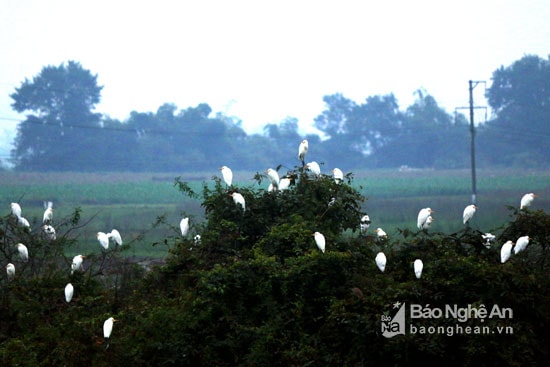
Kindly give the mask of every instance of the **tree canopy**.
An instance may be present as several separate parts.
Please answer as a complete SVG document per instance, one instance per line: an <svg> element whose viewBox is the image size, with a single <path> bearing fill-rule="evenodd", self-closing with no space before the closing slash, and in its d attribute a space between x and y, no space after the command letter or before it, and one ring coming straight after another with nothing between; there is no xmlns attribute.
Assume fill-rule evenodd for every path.
<svg viewBox="0 0 550 367"><path fill-rule="evenodd" d="M17 170L152 171L204 171L226 164L245 170L254 170L262 161L267 167L274 152L296 150L295 143L305 138L315 142L316 155L321 163L346 169L366 168L391 168L405 166L424 168L466 168L469 163L469 130L464 116L450 114L439 106L435 98L422 90L417 91L414 103L403 110L393 94L369 96L362 102L352 101L340 93L324 96L325 108L315 119L314 124L321 134L304 136L299 131L298 121L291 116L277 124L272 123L265 126L262 134L247 135L237 119L214 113L207 103L182 109L171 103L162 104L156 112L131 112L124 122L92 112L100 98L101 87L97 85L97 78L76 62L45 67L37 77L23 82L11 96L14 101L13 108L19 112L30 112L19 125L11 160ZM501 67L493 73L493 84L486 94L495 117L477 128L478 167L499 166L548 167L550 152L546 139L549 135L549 61L529 54L508 67ZM295 160L281 163L289 168L295 164Z"/></svg>

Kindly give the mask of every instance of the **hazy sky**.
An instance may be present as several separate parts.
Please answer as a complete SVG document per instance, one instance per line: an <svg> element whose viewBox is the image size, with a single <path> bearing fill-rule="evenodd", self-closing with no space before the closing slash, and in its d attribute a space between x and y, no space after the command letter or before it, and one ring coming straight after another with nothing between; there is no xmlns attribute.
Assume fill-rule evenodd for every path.
<svg viewBox="0 0 550 367"><path fill-rule="evenodd" d="M300 129L307 130L324 107L321 97L338 92L360 103L370 96L393 92L403 110L413 103L415 90L422 88L431 95L450 113L457 107L468 105L468 79L490 81L493 70L506 66L530 53L546 58L550 52L550 2L546 0L489 0L435 1L427 0L345 1L271 1L251 0L151 1L1 0L0 7L0 159L5 158L9 140L14 136L12 118L21 119L10 107L12 101L9 96L24 79L38 75L43 67L73 60L97 75L99 84L104 86L97 111L121 120L126 119L131 111L154 112L164 103L174 103L181 109L205 102L216 112L238 117L248 132L257 132L268 123L276 123L288 116L299 118ZM476 88L476 102L482 98L483 88Z"/></svg>

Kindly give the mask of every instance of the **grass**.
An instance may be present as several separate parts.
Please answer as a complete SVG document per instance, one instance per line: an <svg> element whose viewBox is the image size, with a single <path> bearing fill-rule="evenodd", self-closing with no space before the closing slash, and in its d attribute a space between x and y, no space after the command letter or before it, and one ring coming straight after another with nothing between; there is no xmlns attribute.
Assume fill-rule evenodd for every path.
<svg viewBox="0 0 550 367"><path fill-rule="evenodd" d="M169 236L177 236L177 228L183 215L192 217L192 223L203 220L203 211L199 200L192 200L178 191L174 184L175 177L179 176L197 192L201 192L202 185L218 173L171 174L163 173L124 173L118 174L86 173L30 173L0 172L0 200L7 216L10 202L18 201L23 209L23 216L30 220L34 229L39 228L43 211L43 201L52 200L55 208L54 222L70 215L76 206L81 208L82 222L90 222L78 232L79 246L71 251L78 252L94 251L98 245L94 234L98 231L109 231L116 227L123 235L124 242L132 244L127 254L133 256L162 257L168 249L164 246L151 245ZM462 211L471 201L471 185L469 170L443 171L424 171L402 172L382 170L378 171L361 171L354 174L353 184L366 199L363 209L370 215L372 222L371 229L381 227L391 235L397 232L397 228L415 230L416 217L419 210L424 207L430 207L435 210L435 221L431 230L449 233L463 228ZM533 208L548 211L550 207L550 172L528 172L508 170L478 170L477 175L477 202L479 209L470 225L484 231L491 231L510 220L510 212L506 206L518 206L521 196L528 192L536 192L539 196ZM237 186L257 187L253 179L254 172L237 172L234 178ZM152 229L152 224L162 215L175 229L164 226Z"/></svg>

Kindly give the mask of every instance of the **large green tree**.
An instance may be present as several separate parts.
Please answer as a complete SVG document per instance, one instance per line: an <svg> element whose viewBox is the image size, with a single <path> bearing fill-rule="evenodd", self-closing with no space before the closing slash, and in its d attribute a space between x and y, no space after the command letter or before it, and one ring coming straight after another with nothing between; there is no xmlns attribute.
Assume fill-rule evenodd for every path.
<svg viewBox="0 0 550 367"><path fill-rule="evenodd" d="M534 167L547 167L550 160L550 146L547 142L550 135L550 57L545 59L532 55L527 55L506 67L502 66L493 72L492 84L487 93L488 101L496 116L493 120L481 128L480 135L482 159L489 164L510 165L518 165Z"/></svg>
<svg viewBox="0 0 550 367"><path fill-rule="evenodd" d="M28 113L26 120L19 123L11 158L17 169L24 170L64 170L79 169L94 159L94 152L103 146L94 137L94 130L100 127L100 114L92 112L100 100L100 94L102 87L97 85L97 76L82 67L78 62L70 61L57 66L46 66L31 80L26 79L10 96L14 101L12 106L17 112Z"/></svg>

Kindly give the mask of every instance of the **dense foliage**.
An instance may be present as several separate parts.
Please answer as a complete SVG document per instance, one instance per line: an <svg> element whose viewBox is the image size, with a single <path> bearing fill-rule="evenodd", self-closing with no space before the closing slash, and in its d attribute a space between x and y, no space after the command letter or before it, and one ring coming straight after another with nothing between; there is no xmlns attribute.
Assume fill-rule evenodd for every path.
<svg viewBox="0 0 550 367"><path fill-rule="evenodd" d="M263 134L248 135L242 128L239 120L219 113L214 115L209 105L205 103L179 110L177 106L169 103L160 106L156 112L131 112L127 120L121 121L92 112L100 98L101 87L97 85L97 78L77 63L70 62L66 65L45 67L32 81L26 80L11 96L14 101L12 105L17 112L28 113L26 120L19 124L11 160L17 170L64 171L210 171L225 163L243 170L253 170L259 166L267 166L274 154L281 151L295 151L295 142L305 138L298 132L298 121L290 117L279 123L265 125ZM469 122L461 115L453 116L440 107L433 97L419 89L415 103L403 110L393 94L370 96L359 104L340 94L328 95L323 98L326 108L315 119L314 124L324 137L314 134L305 136L315 147L320 162L348 170L363 168L398 167L403 166L444 169L469 167L470 141ZM501 67L493 73L493 82L486 95L495 117L480 127L477 140L477 158L479 167L505 166L547 168L550 160L550 148L548 144L550 111L550 59L542 59L536 56L526 56L507 67ZM282 164L292 167L297 161L291 160Z"/></svg>
<svg viewBox="0 0 550 367"><path fill-rule="evenodd" d="M175 183L183 194L201 198L207 219L203 224L192 221L190 232L184 237L173 227L173 234L161 243L171 248L165 264L151 269L129 264L121 255L121 247L89 254L83 271L70 274L71 248L79 221L78 212L58 225L60 235L53 241L46 240L39 230L27 231L18 226L15 216L2 217L0 234L2 263L13 262L18 272L12 281L3 276L0 321L0 364L5 365L38 366L42 365L91 366L125 365L230 366L373 366L418 365L421 361L444 366L506 366L543 365L549 359L550 293L549 267L550 215L540 210L511 210L511 221L494 232L498 238L487 249L479 231L468 226L456 233L402 230L399 236L382 239L359 233L362 197L351 185L353 174L347 174L343 183L336 183L330 175L312 176L298 166L286 172L280 169L279 174L293 178L293 185L286 191L271 191L249 187L227 187L217 176L198 193L178 178ZM395 302L435 307L455 304L461 307L499 306L513 309L513 319L486 318L482 324L492 329L511 325L513 333L477 335L408 334L385 338L381 331L381 315L392 315ZM501 244L527 234L532 240L526 249L502 265L499 255ZM118 320L109 341L104 340L101 329L104 320L111 315ZM31 256L29 263L19 262L14 244L25 240ZM417 326L448 326L456 320L442 319L419 320ZM63 298L63 288L69 280L75 285L75 298L68 304ZM386 254L388 261L384 273L378 269L373 259L380 250ZM327 241L325 253L317 249L312 233L323 232ZM411 263L419 257L425 263L421 279L415 277ZM246 200L246 211L232 201L231 192L240 192ZM468 319L464 325L480 326L480 319ZM267 178L258 173L255 180L261 182Z"/></svg>

